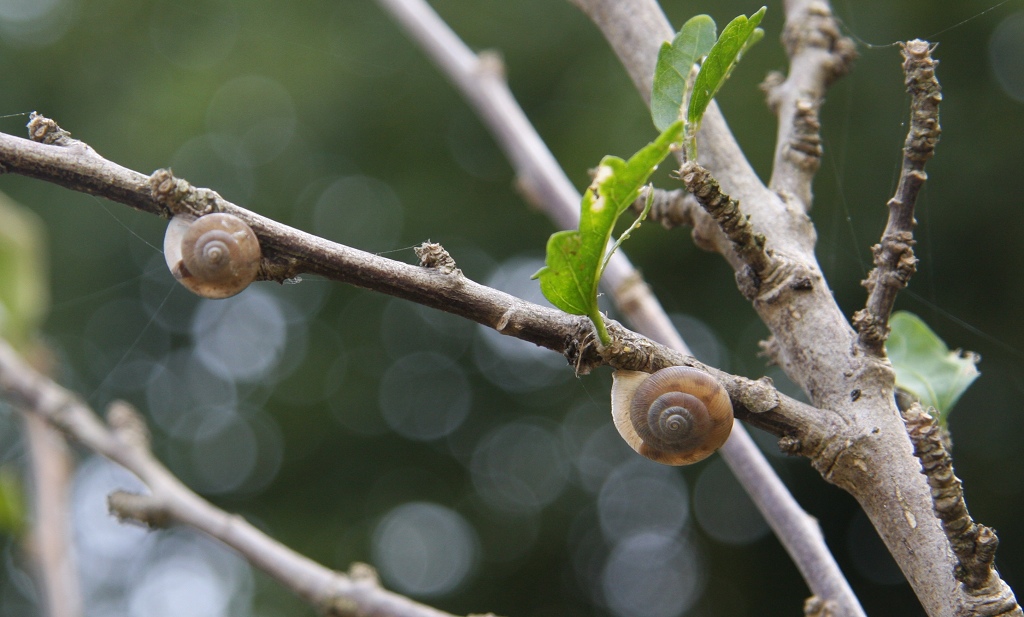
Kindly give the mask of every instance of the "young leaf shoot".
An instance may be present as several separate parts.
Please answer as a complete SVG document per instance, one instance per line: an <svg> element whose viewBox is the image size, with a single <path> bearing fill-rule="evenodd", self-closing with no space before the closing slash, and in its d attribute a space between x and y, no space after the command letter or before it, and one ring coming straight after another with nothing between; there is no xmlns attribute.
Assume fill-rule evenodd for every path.
<svg viewBox="0 0 1024 617"><path fill-rule="evenodd" d="M686 141L687 159L696 160L696 136L702 118L710 102L727 79L736 64L748 49L763 37L763 31L757 28L765 13L767 7L763 7L748 18L742 15L738 16L727 25L707 55L695 80L686 117Z"/></svg>
<svg viewBox="0 0 1024 617"><path fill-rule="evenodd" d="M715 42L717 34L717 28L713 19L707 15L697 15L686 22L673 41L662 44L657 61L651 101L651 110L653 122L658 130L662 131L682 116L682 109L688 84L692 86L691 72L695 64L708 54Z"/></svg>
<svg viewBox="0 0 1024 617"><path fill-rule="evenodd" d="M567 313L588 316L594 324L602 344L607 345L611 342L597 303L598 284L606 264L605 253L616 221L637 198L641 189L656 168L682 138L682 121L676 121L668 126L657 139L640 150L627 161L613 156L604 157L598 167L593 180L582 198L579 229L557 232L550 237L547 246L546 265L532 277L539 279L542 292L551 303Z"/></svg>

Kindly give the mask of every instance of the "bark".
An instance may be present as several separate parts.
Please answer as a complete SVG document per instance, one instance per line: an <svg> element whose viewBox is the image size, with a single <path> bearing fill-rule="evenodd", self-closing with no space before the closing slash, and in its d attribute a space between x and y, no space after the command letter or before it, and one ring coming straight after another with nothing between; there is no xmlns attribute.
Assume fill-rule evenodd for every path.
<svg viewBox="0 0 1024 617"><path fill-rule="evenodd" d="M836 303L814 256L816 234L806 212L809 205L790 193L772 191L758 180L736 145L720 113L712 107L705 118L698 138L702 164L747 214L755 231L766 238L765 249L779 264L765 276L749 277L749 267L720 231L712 242L735 269L739 285L771 332L770 352L789 377L805 391L816 408L827 411L812 424L828 416L838 418L827 437L813 445L790 437L784 444L790 451L807 456L824 479L843 488L857 499L901 568L928 614L934 617L962 614L973 604L954 575L955 557L933 511L932 497L895 403L893 370L888 360L867 350ZM672 37L672 30L654 1L623 3L612 0L572 0L597 24L647 101L659 44ZM773 175L773 186L799 185L804 180ZM798 166L778 166L776 174L805 174Z"/></svg>

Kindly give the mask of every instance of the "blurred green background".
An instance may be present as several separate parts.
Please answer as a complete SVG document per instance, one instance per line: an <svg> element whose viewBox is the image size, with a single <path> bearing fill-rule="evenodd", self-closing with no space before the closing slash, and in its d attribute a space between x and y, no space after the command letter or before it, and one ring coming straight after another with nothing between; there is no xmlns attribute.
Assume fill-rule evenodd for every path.
<svg viewBox="0 0 1024 617"><path fill-rule="evenodd" d="M717 458L679 471L642 462L620 442L608 423L608 372L576 379L560 357L426 309L354 288L308 278L296 285L259 284L229 301L200 301L174 283L159 252L165 222L122 206L21 177L3 176L0 190L39 214L49 233L53 307L44 334L61 360L61 379L99 409L115 397L130 400L147 412L160 458L217 505L241 513L285 543L333 568L371 561L390 587L454 613L488 612L519 617L558 615L793 615L808 594L797 572ZM415 263L412 246L428 239L443 243L469 277L539 302L534 273L553 227L515 192L511 169L473 113L444 78L371 0L286 2L267 0L0 0L0 131L23 136L27 112L38 109L115 162L144 173L163 167L261 214L364 250ZM930 1L839 0L834 8L862 52L854 73L832 88L822 115L825 158L814 189L819 259L846 314L863 306L865 277L897 176L908 111L895 41L920 37L939 42L943 135L918 207L919 272L896 306L920 314L950 345L981 353L981 376L950 417L957 466L973 517L1000 532L999 566L1008 584L1024 590L1024 411L1024 361L1021 163L1024 159L1024 2ZM432 3L471 47L502 52L513 92L578 188L603 154L629 155L655 135L647 112L619 65L588 21L566 2L482 0ZM106 492L134 481L84 451L75 483L75 530L88 615L313 615L313 611L230 554L184 531L151 534L111 522L103 507ZM687 233L647 225L625 247L700 356L736 374L783 376L755 355L765 333L719 257L695 249ZM761 433L759 441L802 505L820 521L832 549L870 614L922 614L919 606L850 497L823 482L805 461L779 457L773 438ZM756 86L769 70L785 70L778 2L762 22L768 34L719 94L720 105L758 172L768 177L776 124ZM0 616L38 613L27 565L15 541L3 538ZM721 24L760 5L731 1L666 3L674 25L706 11ZM25 465L17 418L0 410L0 464L15 471ZM666 168L657 182L674 189Z"/></svg>

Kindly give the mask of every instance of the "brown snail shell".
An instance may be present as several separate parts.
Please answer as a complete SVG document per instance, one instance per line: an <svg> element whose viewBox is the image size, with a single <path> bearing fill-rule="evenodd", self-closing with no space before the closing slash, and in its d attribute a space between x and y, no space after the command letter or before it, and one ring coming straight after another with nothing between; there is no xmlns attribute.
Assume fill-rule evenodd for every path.
<svg viewBox="0 0 1024 617"><path fill-rule="evenodd" d="M641 372L619 370L614 373L612 391L612 414L616 428L625 441L638 453L657 462L668 465L686 465L703 460L724 444L731 432L733 421L732 405L728 394L719 382L703 371L687 367L674 366L649 374Z"/></svg>
<svg viewBox="0 0 1024 617"><path fill-rule="evenodd" d="M259 269L261 254L259 242L252 230L242 219L228 213L211 213L195 219L182 214L172 218L165 233L164 252L168 267L179 282L191 291L203 297L216 299L225 298L238 294L254 281Z"/></svg>

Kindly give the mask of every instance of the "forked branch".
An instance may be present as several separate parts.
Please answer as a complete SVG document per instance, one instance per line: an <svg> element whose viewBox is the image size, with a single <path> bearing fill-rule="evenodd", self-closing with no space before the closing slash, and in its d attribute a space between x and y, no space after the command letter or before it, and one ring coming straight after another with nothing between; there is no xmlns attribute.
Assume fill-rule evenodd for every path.
<svg viewBox="0 0 1024 617"><path fill-rule="evenodd" d="M828 409L845 423L828 439L824 450L806 449L802 443L786 441L787 450L807 455L824 478L855 496L903 571L928 614L934 617L968 614L978 602L964 593L953 575L954 564L947 539L933 511L933 500L895 405L893 368L863 348L858 334L834 299L814 254L815 232L801 200L788 190L772 191L757 179L717 110L710 107L698 135L702 166L710 170L728 193L744 205L754 227L783 263L750 300L770 331L772 356L820 409ZM645 101L650 95L650 81L660 43L673 35L658 5L651 0L624 3L613 0L571 0L594 21L623 63ZM714 242L738 274L748 267L720 232ZM791 2L786 5L788 12L805 3Z"/></svg>

